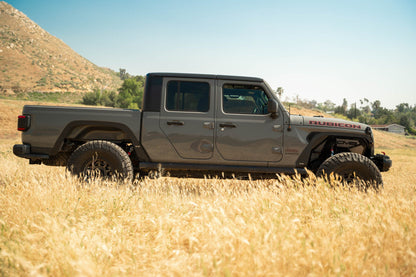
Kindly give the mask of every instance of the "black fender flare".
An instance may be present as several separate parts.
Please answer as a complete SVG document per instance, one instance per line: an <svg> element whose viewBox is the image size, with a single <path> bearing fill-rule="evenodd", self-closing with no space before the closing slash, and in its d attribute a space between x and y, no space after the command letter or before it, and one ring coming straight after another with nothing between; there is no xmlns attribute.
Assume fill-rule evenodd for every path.
<svg viewBox="0 0 416 277"><path fill-rule="evenodd" d="M56 155L61 151L66 139L70 136L74 129L79 127L88 126L100 128L110 128L115 130L119 130L126 135L126 138L132 142L136 153L140 161L150 161L148 154L147 154L136 135L126 125L121 123L111 122L95 121L81 120L79 121L73 121L67 124L56 141L53 147L50 151L50 155Z"/></svg>
<svg viewBox="0 0 416 277"><path fill-rule="evenodd" d="M307 137L308 144L299 156L296 162L296 167L307 167L309 162L310 157L312 150L330 137L335 138L358 138L366 144L367 151L366 156L368 155L369 157L374 155L374 143L372 138L368 135L364 133L360 134L355 133L351 134L351 133L327 132L311 132Z"/></svg>

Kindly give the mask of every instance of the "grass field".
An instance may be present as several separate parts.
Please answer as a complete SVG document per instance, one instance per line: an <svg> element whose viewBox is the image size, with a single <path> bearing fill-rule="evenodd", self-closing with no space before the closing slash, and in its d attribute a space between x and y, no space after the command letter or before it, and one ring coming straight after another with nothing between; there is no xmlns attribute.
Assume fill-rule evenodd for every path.
<svg viewBox="0 0 416 277"><path fill-rule="evenodd" d="M107 182L80 183L67 175L63 168L29 165L26 160L15 158L11 152L12 145L19 142L17 135L0 135L0 276L36 275L62 276L247 276L416 276L416 152L414 140L376 132L377 150L387 152L393 160L393 168L383 175L385 188L378 193L371 191L367 193L341 187L330 188L323 180L312 178L306 180L279 178L272 180L243 181L239 180L162 178L126 184ZM0 103L4 106L13 107L21 102ZM3 116L4 121L12 121Z"/></svg>

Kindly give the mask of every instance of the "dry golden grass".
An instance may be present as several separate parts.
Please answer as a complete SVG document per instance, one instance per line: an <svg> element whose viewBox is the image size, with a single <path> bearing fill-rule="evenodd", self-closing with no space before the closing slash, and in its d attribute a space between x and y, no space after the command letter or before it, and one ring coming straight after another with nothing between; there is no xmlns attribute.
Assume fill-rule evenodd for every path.
<svg viewBox="0 0 416 277"><path fill-rule="evenodd" d="M376 150L377 148L392 149L406 149L404 148L416 149L416 138L414 137L405 137L402 135L390 133L387 132L374 130L375 144Z"/></svg>
<svg viewBox="0 0 416 277"><path fill-rule="evenodd" d="M282 178L271 180L244 181L236 180L162 178L155 180L146 179L132 184L119 184L111 182L95 182L83 184L68 176L63 168L29 165L27 161L13 156L10 149L19 140L14 136L8 138L0 137L0 276L119 276L306 276L360 275L373 276L416 276L416 148L405 147L408 143L405 138L376 133L376 140L382 136L378 151L386 150L394 161L393 168L383 175L385 186L379 193L371 191L367 193L341 187L331 188L322 180L311 178L306 180Z"/></svg>
<svg viewBox="0 0 416 277"><path fill-rule="evenodd" d="M11 150L12 140L0 140L0 275L101 276L125 275L140 276L166 275L171 276L245 276L328 275L411 276L416 274L416 178L415 173L416 151L408 149L390 151L395 164L390 172L384 174L385 188L379 193L371 192L366 193L340 187L330 188L321 180L290 180L286 178L261 181L217 180L164 178L139 182L132 185L107 182L80 183L66 174L63 168L30 165L24 160L13 157Z"/></svg>

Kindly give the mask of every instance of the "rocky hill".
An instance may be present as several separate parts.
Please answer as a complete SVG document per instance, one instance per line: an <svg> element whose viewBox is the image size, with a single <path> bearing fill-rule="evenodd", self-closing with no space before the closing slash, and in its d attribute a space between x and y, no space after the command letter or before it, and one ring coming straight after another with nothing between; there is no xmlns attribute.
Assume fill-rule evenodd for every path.
<svg viewBox="0 0 416 277"><path fill-rule="evenodd" d="M0 2L0 93L29 92L29 91L48 92L82 92L91 91L97 87L101 89L117 89L121 84L121 80L114 71L106 68L98 67L78 54L62 41L48 33L22 13L5 2Z"/></svg>

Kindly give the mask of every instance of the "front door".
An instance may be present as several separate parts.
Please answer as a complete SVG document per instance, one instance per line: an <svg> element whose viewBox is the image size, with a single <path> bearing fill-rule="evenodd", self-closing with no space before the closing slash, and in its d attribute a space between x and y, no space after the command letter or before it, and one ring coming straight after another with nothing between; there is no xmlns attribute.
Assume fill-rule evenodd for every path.
<svg viewBox="0 0 416 277"><path fill-rule="evenodd" d="M194 79L190 81L186 79L174 78L165 78L163 86L164 90L163 95L163 105L159 121L160 127L179 156L184 159L202 159L206 160L211 158L213 154L214 145L214 100L215 84L214 80Z"/></svg>
<svg viewBox="0 0 416 277"><path fill-rule="evenodd" d="M243 82L230 81L220 80L217 87L219 97L216 120L216 148L223 159L233 161L251 161L257 164L267 165L267 162L276 162L282 160L283 126L283 113L280 111L277 118L272 118L267 110L267 103L270 96L262 85L255 85Z"/></svg>

